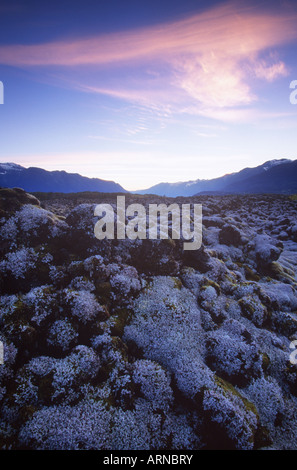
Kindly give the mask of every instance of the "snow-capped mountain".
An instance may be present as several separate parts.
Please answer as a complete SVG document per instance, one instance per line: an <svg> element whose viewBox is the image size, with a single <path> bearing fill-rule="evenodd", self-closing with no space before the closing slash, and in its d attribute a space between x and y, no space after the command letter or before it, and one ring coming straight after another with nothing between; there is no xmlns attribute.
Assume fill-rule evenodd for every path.
<svg viewBox="0 0 297 470"><path fill-rule="evenodd" d="M124 188L118 184L112 181L107 181L96 178L90 178L82 176L78 174L70 173L63 171L47 171L43 169L32 167L27 169L15 163L7 162L9 163L0 163L0 187L19 187L29 192L60 192L65 193L89 191L108 192L106 193L117 192L126 192Z"/></svg>
<svg viewBox="0 0 297 470"><path fill-rule="evenodd" d="M8 162L6 163L0 163L0 174L3 175L7 173L7 172L14 171L20 171L24 169L23 167L17 164Z"/></svg>
<svg viewBox="0 0 297 470"><path fill-rule="evenodd" d="M289 194L297 193L297 160L281 159L273 159L253 168L246 168L238 172L225 175L214 179L206 180L197 179L185 182L167 183L161 183L144 190L133 191L137 194L153 194L161 196L177 197L181 196L188 197L198 194L229 193L241 194L256 193L266 193ZM123 187L112 181L107 181L96 178L89 178L76 174L63 171L47 171L43 169L32 167L27 169L15 163L0 163L0 187L19 187L29 192L59 192L64 193L89 191L108 192L127 192Z"/></svg>
<svg viewBox="0 0 297 470"><path fill-rule="evenodd" d="M268 170L273 167L284 163L289 163L292 161L288 159L274 159L265 163L263 167L263 170Z"/></svg>
<svg viewBox="0 0 297 470"><path fill-rule="evenodd" d="M150 194L163 195L171 197L184 196L188 197L196 194L203 193L270 193L291 194L297 192L297 160L281 159L275 159L266 162L263 164L253 168L246 168L238 172L225 175L218 178L207 180L198 179L193 181L173 183L161 183L144 190L137 191L138 194Z"/></svg>

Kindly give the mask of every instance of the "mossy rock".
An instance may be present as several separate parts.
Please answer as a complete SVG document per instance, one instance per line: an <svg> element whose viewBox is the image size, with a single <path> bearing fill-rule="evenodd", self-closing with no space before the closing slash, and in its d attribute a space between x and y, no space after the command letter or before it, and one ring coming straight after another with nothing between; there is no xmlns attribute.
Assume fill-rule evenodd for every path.
<svg viewBox="0 0 297 470"><path fill-rule="evenodd" d="M243 265L244 270L246 279L250 281L254 281L257 282L261 279L259 275L249 266L247 265Z"/></svg>
<svg viewBox="0 0 297 470"><path fill-rule="evenodd" d="M129 322L131 315L131 311L128 309L124 308L120 308L116 310L115 314L112 315L113 323L111 327L111 335L113 336L117 336L122 337L124 330L125 327Z"/></svg>
<svg viewBox="0 0 297 470"><path fill-rule="evenodd" d="M230 393L236 397L238 397L243 403L247 411L250 411L255 414L255 415L259 420L259 415L256 406L251 402L240 394L238 390L229 382L216 375L215 375L214 379L216 383L227 397Z"/></svg>
<svg viewBox="0 0 297 470"><path fill-rule="evenodd" d="M50 372L50 373L40 378L40 380L38 384L38 397L41 402L45 405L50 405L52 402L52 394L54 393L54 389L52 385L53 379L53 372Z"/></svg>
<svg viewBox="0 0 297 470"><path fill-rule="evenodd" d="M17 211L25 204L29 204L33 205L40 206L40 201L34 196L30 194L25 192L22 188L0 188L0 209L5 215L9 215Z"/></svg>
<svg viewBox="0 0 297 470"><path fill-rule="evenodd" d="M282 282L294 284L297 284L295 277L295 273L291 270L284 267L278 262L274 261L267 266L265 272L266 275L272 277L272 278Z"/></svg>
<svg viewBox="0 0 297 470"><path fill-rule="evenodd" d="M284 335L288 337L297 333L297 312L286 312L281 311L277 312L273 312L272 315L272 328L279 333Z"/></svg>
<svg viewBox="0 0 297 470"><path fill-rule="evenodd" d="M269 442L269 436L263 432L260 422L259 415L255 405L248 400L243 396L227 381L215 375L214 380L216 387L214 390L203 389L203 395L202 406L204 410L204 419L205 449L216 450L250 450L262 447ZM262 435L265 434L265 439Z"/></svg>
<svg viewBox="0 0 297 470"><path fill-rule="evenodd" d="M110 305L112 301L111 297L112 289L111 285L109 281L105 281L107 282L99 282L95 283L95 291L96 295L99 299L102 304Z"/></svg>
<svg viewBox="0 0 297 470"><path fill-rule="evenodd" d="M267 308L263 305L258 297L253 294L250 294L240 299L238 303L241 308L243 315L254 323L258 327L267 326L269 318L269 314Z"/></svg>
<svg viewBox="0 0 297 470"><path fill-rule="evenodd" d="M218 283L208 278L204 278L206 279L203 282L203 284L201 289L205 289L205 288L210 286L213 287L216 291L218 296L219 295L221 294L221 289Z"/></svg>
<svg viewBox="0 0 297 470"><path fill-rule="evenodd" d="M264 372L267 372L268 369L271 361L270 360L270 359L267 353L260 353L260 355L262 359L262 367Z"/></svg>
<svg viewBox="0 0 297 470"><path fill-rule="evenodd" d="M179 278L175 277L173 278L174 282L174 288L181 290L183 286L182 282Z"/></svg>

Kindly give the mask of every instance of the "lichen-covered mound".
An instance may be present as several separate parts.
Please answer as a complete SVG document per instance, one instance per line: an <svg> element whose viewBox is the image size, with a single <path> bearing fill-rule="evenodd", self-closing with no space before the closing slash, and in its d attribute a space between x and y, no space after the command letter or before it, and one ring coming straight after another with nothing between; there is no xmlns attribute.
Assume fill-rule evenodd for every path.
<svg viewBox="0 0 297 470"><path fill-rule="evenodd" d="M110 450L215 449L297 449L297 366L290 361L291 342L297 339L297 203L281 196L201 196L190 200L203 206L203 243L198 251L184 251L180 240L97 240L94 235L94 206L101 201L50 199L42 202L20 189L1 189L0 194L0 339L4 346L4 363L0 365L0 449L106 449ZM157 198L127 195L127 203L135 202L147 205ZM115 204L115 195L102 196L102 200ZM169 203L173 200L158 198L158 202Z"/></svg>

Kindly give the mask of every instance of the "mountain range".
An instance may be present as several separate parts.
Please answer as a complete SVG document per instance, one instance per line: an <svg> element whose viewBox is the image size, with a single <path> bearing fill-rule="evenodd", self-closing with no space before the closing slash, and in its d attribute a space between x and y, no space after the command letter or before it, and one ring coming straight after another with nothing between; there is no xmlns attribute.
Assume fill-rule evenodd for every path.
<svg viewBox="0 0 297 470"><path fill-rule="evenodd" d="M134 194L153 194L161 196L176 197L181 196L188 197L199 194L241 194L264 193L289 194L297 193L297 160L281 159L274 159L252 168L246 168L238 172L227 174L221 177L207 180L198 179L192 181L172 183L161 183L144 190L133 191ZM128 192L120 185L113 181L108 181L97 178L88 178L75 173L68 173L64 171L49 171L34 167L26 168L14 163L0 163L0 187L19 187L28 192L59 192L66 193L90 191L112 193L123 193Z"/></svg>
<svg viewBox="0 0 297 470"><path fill-rule="evenodd" d="M68 173L64 171L49 171L39 168L34 167L26 168L14 163L0 163L0 187L19 187L28 192L54 192L71 193L88 191L105 192L107 193L126 192L124 188L115 182L103 180L96 178L90 178L82 176L76 173Z"/></svg>
<svg viewBox="0 0 297 470"><path fill-rule="evenodd" d="M199 194L234 194L238 193L242 194L263 193L292 194L297 192L297 160L281 159L268 161L263 164L253 168L246 168L238 172L224 175L224 176L208 180L202 180L198 179L193 181L172 183L161 183L144 190L134 191L140 194L155 194L161 196L175 197L180 196L185 196L187 197Z"/></svg>

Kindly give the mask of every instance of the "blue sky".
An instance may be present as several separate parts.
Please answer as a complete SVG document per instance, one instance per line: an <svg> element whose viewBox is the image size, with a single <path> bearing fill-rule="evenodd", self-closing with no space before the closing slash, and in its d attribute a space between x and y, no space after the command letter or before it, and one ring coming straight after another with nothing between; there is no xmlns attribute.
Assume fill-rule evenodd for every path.
<svg viewBox="0 0 297 470"><path fill-rule="evenodd" d="M96 1L22 2L2 0L0 7L0 79L4 85L4 104L0 106L0 162L12 161L26 167L36 166L51 170L61 169L87 176L116 181L129 190L143 189L163 181L173 182L215 177L277 158L296 158L297 105L290 104L290 82L297 79L297 2L285 1L237 2L178 0L148 1L123 0Z"/></svg>

